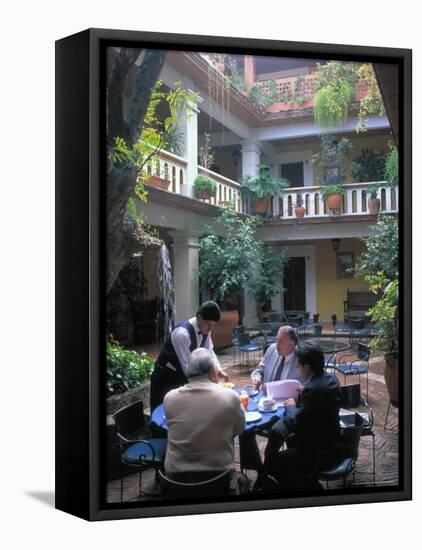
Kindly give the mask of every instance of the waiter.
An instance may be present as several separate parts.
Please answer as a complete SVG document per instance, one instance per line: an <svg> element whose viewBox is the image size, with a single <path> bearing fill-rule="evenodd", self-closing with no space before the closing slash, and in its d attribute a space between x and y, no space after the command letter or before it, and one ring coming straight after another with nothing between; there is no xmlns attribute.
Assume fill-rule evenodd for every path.
<svg viewBox="0 0 422 550"><path fill-rule="evenodd" d="M188 382L186 375L187 368L192 351L200 347L210 350L216 362L219 376L228 382L229 377L222 369L213 351L213 344L211 338L211 330L221 318L219 306L214 301L207 301L200 306L195 317L182 322L175 327L165 342L157 359L151 376L150 407L151 412L162 402L167 392Z"/></svg>

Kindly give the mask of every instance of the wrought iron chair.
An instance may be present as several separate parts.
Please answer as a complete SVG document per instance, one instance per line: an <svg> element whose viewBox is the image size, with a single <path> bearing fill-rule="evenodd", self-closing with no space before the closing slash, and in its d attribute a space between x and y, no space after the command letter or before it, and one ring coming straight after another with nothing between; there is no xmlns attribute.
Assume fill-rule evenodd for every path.
<svg viewBox="0 0 422 550"><path fill-rule="evenodd" d="M361 340L368 337L368 330L366 326L366 320L363 318L357 318L349 317L349 340L351 345L356 340Z"/></svg>
<svg viewBox="0 0 422 550"><path fill-rule="evenodd" d="M232 475L232 471L230 470L219 472L185 472L178 474L167 475L160 469L158 473L161 485L167 496L175 498L220 496L231 494L230 482Z"/></svg>
<svg viewBox="0 0 422 550"><path fill-rule="evenodd" d="M346 457L333 467L322 470L317 475L318 479L326 481L328 490L328 485L330 481L341 479L343 480L343 487L345 487L347 478L353 474L354 479L355 466L358 459L359 451L359 443L362 431L363 423L363 419L359 414L355 413L354 421L353 425L349 425L343 428L342 429L343 455Z"/></svg>
<svg viewBox="0 0 422 550"><path fill-rule="evenodd" d="M143 495L142 488L142 472L153 467L156 471L163 466L167 444L167 439L161 438L142 438L146 431L146 424L142 401L137 401L118 410L112 416L116 426L117 435L120 444L121 458L121 462L139 470L139 496ZM121 479L121 501L123 501L123 476Z"/></svg>
<svg viewBox="0 0 422 550"><path fill-rule="evenodd" d="M248 333L239 333L237 336L239 344L240 357L242 357L242 354L246 354L248 357L252 352L255 358L255 353L258 351L262 351L264 346L260 343L252 341ZM249 365L249 356L248 358L248 367Z"/></svg>
<svg viewBox="0 0 422 550"><path fill-rule="evenodd" d="M366 396L367 401L369 401L369 397L368 393L369 383L368 377L369 367L370 349L368 345L363 343L358 343L357 358L350 360L350 358L355 356L349 355L344 355L333 369L343 375L345 385L347 380L347 376L359 376L359 384L362 375L366 374L366 385L367 389Z"/></svg>
<svg viewBox="0 0 422 550"><path fill-rule="evenodd" d="M238 335L240 334L244 334L245 332L245 327L244 325L240 325L235 327L232 329L232 334L233 354L233 366L235 365L236 359L236 350L239 350L239 344ZM239 359L240 357L240 351L239 353Z"/></svg>
<svg viewBox="0 0 422 550"><path fill-rule="evenodd" d="M269 322L274 323L283 322L287 322L287 318L285 314L279 313L274 313L269 315Z"/></svg>
<svg viewBox="0 0 422 550"><path fill-rule="evenodd" d="M373 482L375 484L376 469L375 456L375 434L373 430L374 419L373 418L373 412L366 400L361 395L361 391L360 384L341 385L342 403L341 405L346 414L341 415L341 424L348 426L347 425L349 421L348 410L352 409L363 418L364 422L363 423L361 437L372 437L372 458L373 466L372 470ZM365 411L354 410L363 407L364 407Z"/></svg>

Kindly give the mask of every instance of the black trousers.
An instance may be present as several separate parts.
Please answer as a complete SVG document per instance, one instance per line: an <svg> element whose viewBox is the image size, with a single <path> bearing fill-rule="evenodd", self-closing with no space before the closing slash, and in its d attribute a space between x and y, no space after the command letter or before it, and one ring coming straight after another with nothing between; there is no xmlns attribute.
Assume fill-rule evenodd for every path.
<svg viewBox="0 0 422 550"><path fill-rule="evenodd" d="M260 473L266 473L269 457L277 453L285 440L289 441L289 433L284 421L275 419L273 423L256 430L248 430L239 435L240 453L240 463L242 469L256 470ZM266 446L264 463L262 463L259 450L256 439L256 435L263 435L269 439Z"/></svg>
<svg viewBox="0 0 422 550"><path fill-rule="evenodd" d="M152 412L156 407L162 403L166 394L172 389L185 385L188 381L183 372L166 367L161 366L156 363L153 371L151 375L150 400L150 411Z"/></svg>

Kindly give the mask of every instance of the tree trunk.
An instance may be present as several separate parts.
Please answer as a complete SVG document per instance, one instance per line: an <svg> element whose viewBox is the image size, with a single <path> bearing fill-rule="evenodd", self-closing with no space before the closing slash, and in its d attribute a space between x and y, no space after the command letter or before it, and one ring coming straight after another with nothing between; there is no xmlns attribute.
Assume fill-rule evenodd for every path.
<svg viewBox="0 0 422 550"><path fill-rule="evenodd" d="M143 50L128 48L122 48L118 54L112 69L107 92L107 141L108 147L113 147L116 136L123 138L130 149L137 142L141 133L144 120L153 89L161 71L166 55L166 51L154 50L145 50L140 67L134 64ZM136 167L124 165L118 167L108 160L107 175L107 292L108 293L122 268L129 260L133 252L140 249L140 242L136 222L127 215L126 209L128 200L136 182L137 172ZM132 78L131 96L125 112L124 106L124 92L127 87L127 81Z"/></svg>

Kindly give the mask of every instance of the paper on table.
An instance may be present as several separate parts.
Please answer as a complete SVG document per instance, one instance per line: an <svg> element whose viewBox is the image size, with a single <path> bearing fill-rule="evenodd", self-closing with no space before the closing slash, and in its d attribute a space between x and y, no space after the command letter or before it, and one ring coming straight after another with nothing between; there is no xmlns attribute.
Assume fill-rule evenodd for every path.
<svg viewBox="0 0 422 550"><path fill-rule="evenodd" d="M282 404L286 399L291 398L297 398L298 394L298 389L301 385L298 380L290 379L285 380L266 383L267 389L267 393L268 397L272 398L277 404Z"/></svg>

